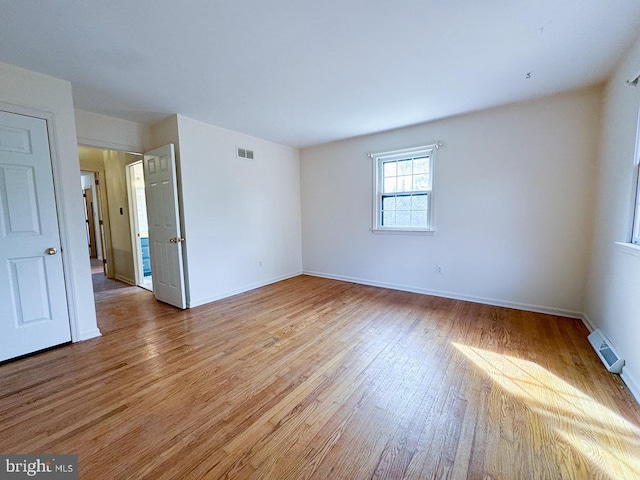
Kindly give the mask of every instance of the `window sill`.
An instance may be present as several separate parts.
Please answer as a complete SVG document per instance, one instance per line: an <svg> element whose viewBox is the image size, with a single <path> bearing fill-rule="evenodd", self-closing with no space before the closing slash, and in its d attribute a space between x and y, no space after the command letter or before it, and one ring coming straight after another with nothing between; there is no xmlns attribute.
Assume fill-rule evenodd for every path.
<svg viewBox="0 0 640 480"><path fill-rule="evenodd" d="M640 257L640 245L630 243L620 242L615 242L615 244L619 246L623 252L634 256Z"/></svg>
<svg viewBox="0 0 640 480"><path fill-rule="evenodd" d="M436 234L436 230L418 230L408 229L404 230L400 229L371 229L371 232L375 234L380 234L403 235L423 235L432 236Z"/></svg>

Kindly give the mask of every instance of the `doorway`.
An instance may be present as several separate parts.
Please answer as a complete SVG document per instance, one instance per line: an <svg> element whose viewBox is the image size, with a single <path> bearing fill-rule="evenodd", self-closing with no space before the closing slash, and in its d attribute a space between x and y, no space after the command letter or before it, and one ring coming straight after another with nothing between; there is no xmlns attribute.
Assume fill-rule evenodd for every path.
<svg viewBox="0 0 640 480"><path fill-rule="evenodd" d="M149 246L149 233L145 192L144 172L142 160L134 163L127 165L127 177L126 175L129 197L129 208L134 259L136 285L153 292L152 273Z"/></svg>
<svg viewBox="0 0 640 480"><path fill-rule="evenodd" d="M92 272L97 265L102 272L104 269L104 264L103 247L104 243L101 218L102 218L101 212L105 209L100 205L99 184L97 173L90 171L81 171L82 191L85 209L85 220L88 245L92 267Z"/></svg>
<svg viewBox="0 0 640 480"><path fill-rule="evenodd" d="M105 278L100 280L113 286L118 283L150 290L156 299L183 309L187 306L182 253L184 238L181 233L176 177L175 148L170 144L143 154L79 146L80 160L80 169L97 172L100 176L100 193L104 198L103 227L104 235L103 254L105 261ZM94 274L94 294L96 291L96 279Z"/></svg>
<svg viewBox="0 0 640 480"><path fill-rule="evenodd" d="M96 247L94 256L90 252L94 293L138 284L136 276L136 249L132 242L132 230L130 202L131 198L127 181L129 164L141 163L141 155L116 150L79 146L79 157L80 169L83 174L83 190L90 185L93 176L94 214L97 210L99 216L95 236Z"/></svg>

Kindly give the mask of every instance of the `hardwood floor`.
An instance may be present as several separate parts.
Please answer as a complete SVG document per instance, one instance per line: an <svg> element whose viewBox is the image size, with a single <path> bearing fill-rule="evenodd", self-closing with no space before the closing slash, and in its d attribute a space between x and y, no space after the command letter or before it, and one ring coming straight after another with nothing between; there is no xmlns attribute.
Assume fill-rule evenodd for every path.
<svg viewBox="0 0 640 480"><path fill-rule="evenodd" d="M618 377L607 373L586 340L587 331L581 321L304 276L298 277L184 312L155 301L150 293L134 287L98 294L97 305L102 337L0 366L0 453L78 453L81 479L247 478L282 479L423 479L436 478L481 479L640 478L640 410Z"/></svg>

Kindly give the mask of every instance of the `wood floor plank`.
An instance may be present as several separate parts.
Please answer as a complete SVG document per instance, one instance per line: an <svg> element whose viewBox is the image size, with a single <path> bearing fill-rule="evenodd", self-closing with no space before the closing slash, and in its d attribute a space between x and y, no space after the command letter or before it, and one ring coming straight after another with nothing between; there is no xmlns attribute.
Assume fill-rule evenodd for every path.
<svg viewBox="0 0 640 480"><path fill-rule="evenodd" d="M95 296L102 337L52 350L0 366L0 453L78 453L81 478L92 479L415 479L543 479L640 478L640 409L618 376L608 374L586 340L587 329L577 320L305 276L301 276L183 312L158 302L146 291L102 282Z"/></svg>

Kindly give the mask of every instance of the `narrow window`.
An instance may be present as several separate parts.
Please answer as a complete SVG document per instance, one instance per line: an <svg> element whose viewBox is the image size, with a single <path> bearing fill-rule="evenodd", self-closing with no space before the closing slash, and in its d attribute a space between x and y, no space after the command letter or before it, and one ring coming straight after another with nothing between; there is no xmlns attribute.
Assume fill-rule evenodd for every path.
<svg viewBox="0 0 640 480"><path fill-rule="evenodd" d="M632 243L640 245L640 163L637 167L638 172L636 187L636 193L635 208L633 230L632 239Z"/></svg>
<svg viewBox="0 0 640 480"><path fill-rule="evenodd" d="M426 146L389 152L385 152L369 155L374 159L375 179L374 212L374 232L434 232L434 196L433 191L434 177L434 154L437 144Z"/></svg>

